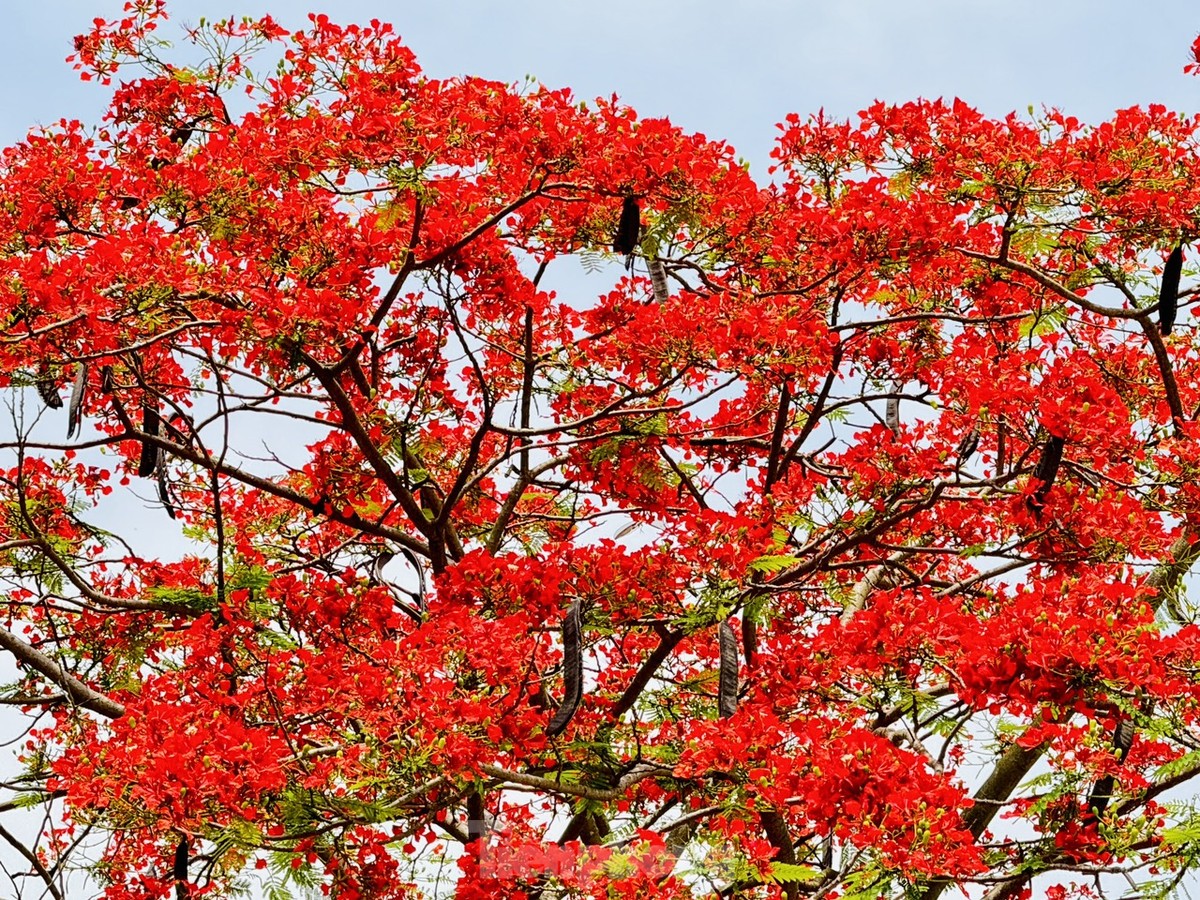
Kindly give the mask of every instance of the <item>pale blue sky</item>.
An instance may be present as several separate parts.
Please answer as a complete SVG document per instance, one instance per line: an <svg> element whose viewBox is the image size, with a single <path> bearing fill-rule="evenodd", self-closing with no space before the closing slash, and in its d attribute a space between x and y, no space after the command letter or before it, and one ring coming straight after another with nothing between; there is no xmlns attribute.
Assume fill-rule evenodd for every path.
<svg viewBox="0 0 1200 900"><path fill-rule="evenodd" d="M1200 80L1182 75L1191 40L1200 29L1200 7L1182 2L1135 5L1114 0L1011 0L1003 4L958 0L785 2L760 0L653 3L619 0L588 4L522 0L503 2L342 0L323 9L342 23L380 18L393 22L431 76L472 73L512 82L531 73L550 86L570 86L584 99L616 92L644 115L667 116L685 128L729 141L763 178L777 123L790 111L808 114L823 106L833 115L848 116L877 98L900 101L919 96L959 96L995 116L1033 104L1056 105L1083 120L1095 121L1119 107L1156 102L1188 112L1200 109ZM34 123L49 123L65 115L93 122L107 97L103 88L82 84L64 62L74 34L85 31L94 16L118 16L122 0L57 0L38 4L9 4L0 36L0 67L10 86L0 113L0 140L10 143ZM323 6L292 0L174 0L168 5L176 22L268 11L287 27L303 24L306 11Z"/></svg>

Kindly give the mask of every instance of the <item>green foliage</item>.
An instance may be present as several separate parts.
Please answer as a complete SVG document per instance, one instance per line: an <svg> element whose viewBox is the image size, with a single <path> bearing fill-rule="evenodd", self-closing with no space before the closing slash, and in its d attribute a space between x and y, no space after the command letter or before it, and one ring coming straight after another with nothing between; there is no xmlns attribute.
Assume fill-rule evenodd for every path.
<svg viewBox="0 0 1200 900"><path fill-rule="evenodd" d="M757 558L749 563L747 568L752 572L768 575L779 573L804 561L799 557L788 555L766 555Z"/></svg>
<svg viewBox="0 0 1200 900"><path fill-rule="evenodd" d="M1060 331L1068 316L1068 311L1064 305L1055 305L1043 308L1021 320L1019 327L1019 333L1022 338L1039 337Z"/></svg>
<svg viewBox="0 0 1200 900"><path fill-rule="evenodd" d="M771 864L770 873L770 879L777 884L794 883L810 887L819 884L823 876L822 870L809 866L789 864L775 861Z"/></svg>

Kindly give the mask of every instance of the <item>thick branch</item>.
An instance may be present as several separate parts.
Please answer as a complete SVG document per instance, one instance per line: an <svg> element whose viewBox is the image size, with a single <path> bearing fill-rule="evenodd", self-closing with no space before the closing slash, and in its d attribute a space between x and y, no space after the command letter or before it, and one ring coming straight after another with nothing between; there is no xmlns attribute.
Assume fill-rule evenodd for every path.
<svg viewBox="0 0 1200 900"><path fill-rule="evenodd" d="M796 860L795 849L785 820L780 812L774 809L760 811L759 817L767 838L776 851L776 860L786 865L795 866ZM793 881L783 881L781 885L785 897L789 900L795 900L799 895L799 885Z"/></svg>
<svg viewBox="0 0 1200 900"><path fill-rule="evenodd" d="M1025 275L1056 295L1093 313L1114 318L1131 319L1146 319L1155 308L1129 310L1106 307L1093 303L1035 267L1008 257L999 258L958 246L957 252L970 258L1000 266Z"/></svg>
<svg viewBox="0 0 1200 900"><path fill-rule="evenodd" d="M2 838L28 861L46 885L47 891L55 900L63 900L63 896L55 884L52 875L45 867L36 854L19 841L6 829L0 826L0 838Z"/></svg>
<svg viewBox="0 0 1200 900"><path fill-rule="evenodd" d="M482 764L479 769L484 773L500 780L533 788L551 793L564 794L600 802L612 801L622 798L630 787L651 775L660 774L670 774L671 769L648 764L640 765L622 777L615 788L609 789L594 788L567 782L562 782L549 778L511 771L489 764Z"/></svg>
<svg viewBox="0 0 1200 900"><path fill-rule="evenodd" d="M683 632L668 632L663 635L659 645L646 659L630 684L617 702L612 711L614 718L619 718L633 706L659 667L683 638Z"/></svg>
<svg viewBox="0 0 1200 900"><path fill-rule="evenodd" d="M159 435L151 435L136 428L120 404L114 401L114 409L126 430L125 434L97 442L79 445L76 449L99 445L104 446L120 439L133 439L155 445L175 458L193 463L208 472L227 476L240 483L323 515L331 520L361 532L393 541L421 555L428 556L429 546L397 528L366 520L353 511L348 514L336 507L323 509L321 503L299 492L265 478L254 475L234 466ZM10 446L0 443L0 448Z"/></svg>
<svg viewBox="0 0 1200 900"><path fill-rule="evenodd" d="M8 630L0 628L0 648L11 652L18 661L44 675L63 690L67 697L77 705L111 719L117 719L125 714L125 706L92 689L62 667L56 660L22 640Z"/></svg>
<svg viewBox="0 0 1200 900"><path fill-rule="evenodd" d="M354 440L369 465L405 511L415 527L428 535L429 525L415 499L388 464L359 419L351 401L330 371L319 364L305 353L304 358L306 363L325 389L340 416L340 424Z"/></svg>
<svg viewBox="0 0 1200 900"><path fill-rule="evenodd" d="M975 796L975 804L964 816L964 821L976 840L985 831L1004 802L1024 779L1045 750L1045 744L1026 749L1014 743L998 760L990 776ZM1157 609L1200 556L1200 541L1194 542L1190 533L1178 539L1168 551L1171 561L1159 565L1146 580L1147 586L1157 589L1158 593L1151 603ZM949 884L945 882L930 884L921 900L936 900Z"/></svg>

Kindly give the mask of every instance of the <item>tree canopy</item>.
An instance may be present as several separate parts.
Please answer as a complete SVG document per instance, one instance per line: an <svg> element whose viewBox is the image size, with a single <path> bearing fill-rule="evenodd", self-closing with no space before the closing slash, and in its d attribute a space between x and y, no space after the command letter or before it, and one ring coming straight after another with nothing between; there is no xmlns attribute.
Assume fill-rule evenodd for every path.
<svg viewBox="0 0 1200 900"><path fill-rule="evenodd" d="M1058 110L993 120L958 100L873 105L851 121L788 116L768 183L757 184L729 147L606 99L580 103L567 89L427 77L388 25L339 26L320 15L294 34L269 19L201 23L170 45L161 0L140 0L75 41L74 66L113 91L105 119L36 129L0 157L0 380L13 413L0 447L0 572L7 602L0 643L21 668L1 699L24 714L23 773L2 810L53 804L52 824L36 849L0 829L51 894L82 858L111 900L227 895L254 883L277 897L314 889L336 898L466 897L942 897L964 888L997 900L1032 889L1054 899L1110 889L1163 895L1200 860L1200 816L1191 797L1200 767L1200 636L1185 577L1200 552L1200 338L1191 319L1190 243L1200 238L1200 119L1150 105L1089 126Z"/></svg>

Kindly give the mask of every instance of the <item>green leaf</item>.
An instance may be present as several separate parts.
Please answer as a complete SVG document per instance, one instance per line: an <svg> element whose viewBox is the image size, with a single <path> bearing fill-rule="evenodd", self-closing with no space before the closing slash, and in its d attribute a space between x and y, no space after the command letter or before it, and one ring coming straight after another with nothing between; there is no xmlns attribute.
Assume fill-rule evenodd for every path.
<svg viewBox="0 0 1200 900"><path fill-rule="evenodd" d="M1058 330L1068 318L1068 313L1065 306L1057 305L1046 309L1022 319L1019 328L1019 333L1022 338L1038 337Z"/></svg>
<svg viewBox="0 0 1200 900"><path fill-rule="evenodd" d="M1184 773L1200 764L1200 750L1193 750L1176 759L1166 763L1159 767L1154 774L1153 781L1160 781L1173 778Z"/></svg>
<svg viewBox="0 0 1200 900"><path fill-rule="evenodd" d="M1161 841L1164 846L1171 847L1179 847L1200 842L1200 819L1193 819L1176 826L1165 829L1161 834Z"/></svg>
<svg viewBox="0 0 1200 900"><path fill-rule="evenodd" d="M39 792L23 792L15 795L11 801L14 807L21 808L32 808L40 805L46 802L49 795Z"/></svg>
<svg viewBox="0 0 1200 900"><path fill-rule="evenodd" d="M790 864L779 862L772 862L770 870L770 878L777 883L797 883L809 885L814 885L820 882L823 877L821 870L808 866Z"/></svg>
<svg viewBox="0 0 1200 900"><path fill-rule="evenodd" d="M766 574L770 574L785 570L801 562L801 558L790 555L765 555L752 561L746 566L750 571Z"/></svg>

